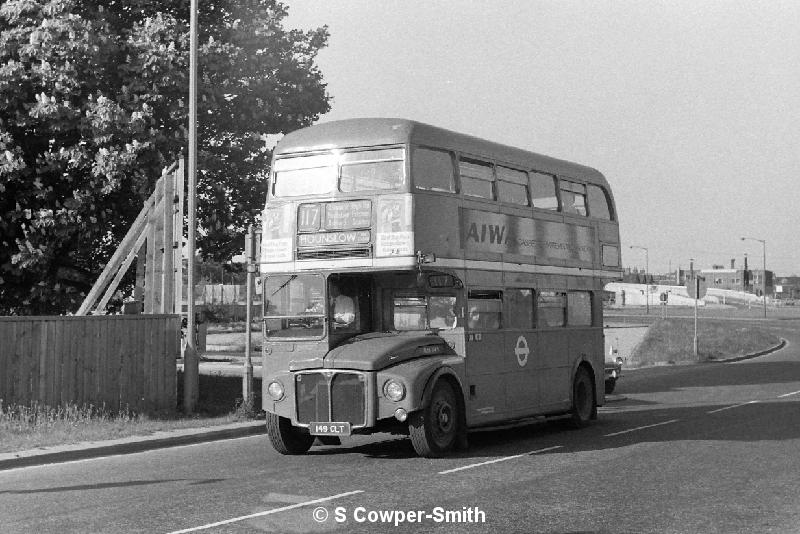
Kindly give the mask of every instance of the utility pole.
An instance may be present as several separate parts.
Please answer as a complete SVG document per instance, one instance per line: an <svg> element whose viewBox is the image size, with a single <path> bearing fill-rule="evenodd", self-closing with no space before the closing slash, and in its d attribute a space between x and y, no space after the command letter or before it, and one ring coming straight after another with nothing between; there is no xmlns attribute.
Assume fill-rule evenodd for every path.
<svg viewBox="0 0 800 534"><path fill-rule="evenodd" d="M690 257L690 274L691 278L689 283L694 285L695 292L694 295L694 325L693 348L693 354L696 360L698 357L698 308L699 286L699 279L695 278L693 266L694 259Z"/></svg>
<svg viewBox="0 0 800 534"><path fill-rule="evenodd" d="M190 66L189 99L188 164L188 181L187 185L188 203L188 235L187 252L188 256L187 289L187 343L184 355L184 392L183 405L185 413L190 414L194 412L199 396L199 360L196 347L194 299L195 273L196 205L197 135L197 17L198 8L197 0L191 0L190 7Z"/></svg>
<svg viewBox="0 0 800 534"><path fill-rule="evenodd" d="M749 237L741 237L741 241L750 240L760 242L762 245L762 290L763 312L765 318L767 317L766 294L766 240L762 239L755 238Z"/></svg>
<svg viewBox="0 0 800 534"><path fill-rule="evenodd" d="M649 253L646 247L635 245L630 246L631 249L641 249L645 251L646 266L645 271L645 282L646 290L645 288L646 304L646 314L650 315L649 314L649 298L650 290L648 281L649 269Z"/></svg>

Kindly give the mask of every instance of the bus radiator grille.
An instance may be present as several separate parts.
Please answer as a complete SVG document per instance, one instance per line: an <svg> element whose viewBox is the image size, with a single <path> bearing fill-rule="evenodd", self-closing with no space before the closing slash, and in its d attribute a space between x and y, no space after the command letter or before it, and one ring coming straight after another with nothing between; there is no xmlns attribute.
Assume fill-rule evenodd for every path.
<svg viewBox="0 0 800 534"><path fill-rule="evenodd" d="M333 377L331 390L332 416L332 420L336 422L349 422L354 425L363 425L365 421L365 383L362 375L350 374L338 374Z"/></svg>
<svg viewBox="0 0 800 534"><path fill-rule="evenodd" d="M338 373L327 376L322 373L303 373L296 376L297 421L301 424L308 424L312 422L348 422L355 426L365 424L365 382L363 376L355 373Z"/></svg>
<svg viewBox="0 0 800 534"><path fill-rule="evenodd" d="M323 250L299 251L297 253L297 260L310 260L346 258L367 258L372 257L372 252L370 247L364 247L360 248L334 249Z"/></svg>

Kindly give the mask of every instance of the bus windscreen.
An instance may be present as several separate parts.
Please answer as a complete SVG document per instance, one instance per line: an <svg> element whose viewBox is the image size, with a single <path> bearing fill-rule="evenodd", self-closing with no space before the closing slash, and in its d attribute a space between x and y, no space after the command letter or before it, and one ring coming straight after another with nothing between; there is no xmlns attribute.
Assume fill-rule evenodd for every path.
<svg viewBox="0 0 800 534"><path fill-rule="evenodd" d="M319 275L278 275L266 277L263 288L264 296L264 319L266 323L266 337L305 338L320 338L323 334L325 313L324 292L324 278Z"/></svg>

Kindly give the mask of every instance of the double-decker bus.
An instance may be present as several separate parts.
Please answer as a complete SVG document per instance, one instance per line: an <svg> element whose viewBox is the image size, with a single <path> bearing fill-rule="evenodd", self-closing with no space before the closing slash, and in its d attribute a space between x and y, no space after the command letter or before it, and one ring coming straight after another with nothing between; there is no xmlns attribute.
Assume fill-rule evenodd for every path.
<svg viewBox="0 0 800 534"><path fill-rule="evenodd" d="M435 457L467 444L467 430L544 416L566 415L577 426L588 424L604 401L604 345L602 325L602 289L607 281L620 278L620 252L617 216L611 190L604 176L595 169L403 119L353 119L319 124L287 134L275 148L263 223L260 264L263 298L263 400L269 439L276 450L287 455L307 452L317 436L324 443L337 442L340 435L379 432L407 433L420 456Z"/></svg>

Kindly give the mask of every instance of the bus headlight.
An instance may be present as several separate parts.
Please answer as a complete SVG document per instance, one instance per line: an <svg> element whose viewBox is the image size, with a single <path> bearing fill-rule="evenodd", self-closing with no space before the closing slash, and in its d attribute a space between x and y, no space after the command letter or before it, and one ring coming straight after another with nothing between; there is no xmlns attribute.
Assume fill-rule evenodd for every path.
<svg viewBox="0 0 800 534"><path fill-rule="evenodd" d="M405 396L405 387L403 383L393 379L389 379L384 385L384 395L391 400L395 402L401 401Z"/></svg>
<svg viewBox="0 0 800 534"><path fill-rule="evenodd" d="M276 401L280 401L284 396L285 392L284 387L279 381L272 381L268 386L268 392L271 397Z"/></svg>

